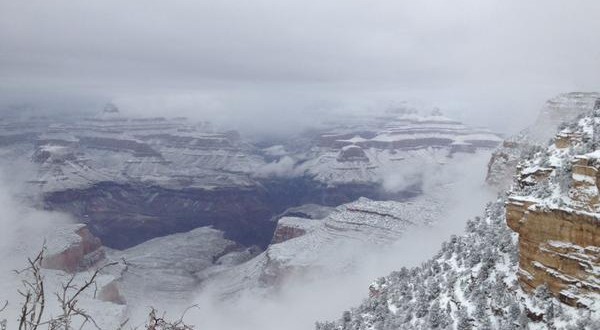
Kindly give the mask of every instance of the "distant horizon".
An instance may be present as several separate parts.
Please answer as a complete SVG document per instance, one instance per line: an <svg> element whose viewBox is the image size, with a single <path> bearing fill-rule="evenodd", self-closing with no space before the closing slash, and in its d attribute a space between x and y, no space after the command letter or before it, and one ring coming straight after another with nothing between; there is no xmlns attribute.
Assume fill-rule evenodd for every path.
<svg viewBox="0 0 600 330"><path fill-rule="evenodd" d="M585 0L575 2L496 0L485 1L463 0L450 3L442 0L408 1L383 1L367 5L361 0L319 2L286 0L274 2L265 0L255 2L219 1L152 3L138 0L126 3L110 0L92 4L61 0L50 3L32 3L0 0L0 111L10 105L28 104L49 113L71 113L95 109L107 102L114 102L127 112L153 115L163 113L230 123L234 126L252 126L252 130L281 135L307 125L324 113L341 114L392 101L417 100L432 103L469 125L482 125L501 132L514 133L533 120L545 100L563 92L595 90L600 86L600 44L596 41L600 25L594 14L600 11L599 1Z"/></svg>

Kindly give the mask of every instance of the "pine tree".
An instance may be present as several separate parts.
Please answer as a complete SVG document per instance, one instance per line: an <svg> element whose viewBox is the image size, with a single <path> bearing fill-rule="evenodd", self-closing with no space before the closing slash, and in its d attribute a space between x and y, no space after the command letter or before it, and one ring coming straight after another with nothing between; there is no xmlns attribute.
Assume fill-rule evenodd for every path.
<svg viewBox="0 0 600 330"><path fill-rule="evenodd" d="M470 330L473 328L471 320L469 317L468 313L466 312L464 308L458 311L458 313L457 330Z"/></svg>
<svg viewBox="0 0 600 330"><path fill-rule="evenodd" d="M445 316L444 313L441 308L439 302L439 300L435 300L432 304L429 311L428 320L429 327L433 329L442 328L445 326L443 324L447 323L447 320L444 320Z"/></svg>

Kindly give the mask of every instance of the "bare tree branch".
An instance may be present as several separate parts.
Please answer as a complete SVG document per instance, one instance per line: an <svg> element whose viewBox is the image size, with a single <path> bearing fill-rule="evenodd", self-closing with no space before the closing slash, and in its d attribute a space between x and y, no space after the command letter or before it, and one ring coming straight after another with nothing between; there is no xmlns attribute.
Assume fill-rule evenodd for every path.
<svg viewBox="0 0 600 330"><path fill-rule="evenodd" d="M46 295L41 265L44 257L45 245L35 259L28 259L28 267L15 273L24 276L21 282L23 288L16 290L23 298L18 319L19 323L19 330L36 330L47 325L49 330L74 330L73 326L74 320L80 330L91 326L98 330L102 329L88 312L78 306L82 294L94 288L93 296L96 297L97 286L96 279L106 267L115 266L117 262L109 263L95 270L90 277L81 284L77 283L77 274L71 274L67 281L61 284L59 292L55 292L54 295L59 303L61 314L57 316L45 319ZM157 310L152 307L148 315L147 324L143 327L147 330L193 330L194 327L185 323L184 319L187 313L193 308L199 308L196 304L185 309L179 318L175 320L167 320L165 312L159 317ZM118 326L117 330L123 330L129 320L128 318ZM0 321L0 330L6 330L6 321ZM0 312L6 309L9 302L5 302Z"/></svg>
<svg viewBox="0 0 600 330"><path fill-rule="evenodd" d="M187 308L182 314L179 319L173 321L169 321L165 319L165 313L160 317L157 316L157 312L155 308L151 308L149 315L149 320L146 326L146 330L193 330L194 327L186 324L183 320L186 314L190 309L199 307L196 304Z"/></svg>

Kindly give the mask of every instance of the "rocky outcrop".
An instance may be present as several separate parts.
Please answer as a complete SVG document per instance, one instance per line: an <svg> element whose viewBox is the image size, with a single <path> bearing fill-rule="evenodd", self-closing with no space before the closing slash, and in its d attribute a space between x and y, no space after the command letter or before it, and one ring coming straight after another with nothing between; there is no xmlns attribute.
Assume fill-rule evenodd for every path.
<svg viewBox="0 0 600 330"><path fill-rule="evenodd" d="M63 164L69 161L74 161L76 157L73 151L70 147L48 143L44 145L37 148L36 149L32 157L32 162L40 164L48 163L57 164Z"/></svg>
<svg viewBox="0 0 600 330"><path fill-rule="evenodd" d="M600 275L598 271L600 264L600 221L597 216L579 212L574 212L558 209L545 209L537 208L531 202L512 199L507 206L507 222L510 228L519 234L519 268L518 279L526 291L531 291L541 285L546 284L551 292L564 302L571 305L585 305L585 296L589 293L600 294Z"/></svg>
<svg viewBox="0 0 600 330"><path fill-rule="evenodd" d="M506 205L506 224L519 235L519 265L518 278L522 288L529 292L542 285L546 285L551 293L567 304L578 307L587 306L600 294L600 232L599 153L595 151L580 155L572 156L576 152L593 150L596 146L594 135L595 129L600 123L600 113L595 113L578 121L575 129L567 128L560 132L548 149L525 161L518 168L517 183Z"/></svg>
<svg viewBox="0 0 600 330"><path fill-rule="evenodd" d="M113 280L101 288L98 293L97 298L102 301L110 302L121 305L126 305L126 299L122 295L117 281Z"/></svg>
<svg viewBox="0 0 600 330"><path fill-rule="evenodd" d="M130 308L134 309L140 306L134 302L147 301L158 301L162 304L175 304L187 301L195 294L195 289L203 279L198 273L231 266L244 261L252 256L253 251L247 251L234 242L224 238L222 232L208 227L203 227L184 233L175 234L152 239L134 247L122 251L112 250L107 251L107 260L112 264L103 271L112 277L100 290L98 297L103 300L119 303L128 302Z"/></svg>
<svg viewBox="0 0 600 330"><path fill-rule="evenodd" d="M514 172L517 165L520 159L520 156L526 145L514 140L505 140L500 147L494 151L488 164L488 169L486 177L486 182L491 186L496 187L500 190L507 188L513 180Z"/></svg>
<svg viewBox="0 0 600 330"><path fill-rule="evenodd" d="M271 244L276 244L284 242L294 238L302 236L307 233L306 222L314 221L316 220L301 218L285 217L280 219L275 230Z"/></svg>
<svg viewBox="0 0 600 330"><path fill-rule="evenodd" d="M356 161L365 162L369 162L369 159L364 151L361 147L354 145L350 145L342 148L337 158L338 162L349 162Z"/></svg>
<svg viewBox="0 0 600 330"><path fill-rule="evenodd" d="M87 269L104 259L105 255L100 239L91 234L86 225L78 225L74 227L72 226L68 227L74 230L65 234L52 237L56 242L49 244L47 254L44 259L42 265L44 268L62 270L71 273Z"/></svg>
<svg viewBox="0 0 600 330"><path fill-rule="evenodd" d="M503 142L501 146L494 152L489 162L486 182L500 191L507 190L513 181L514 171L519 161L547 144L562 123L572 121L593 109L596 101L600 99L600 93L576 93L561 94L547 101L541 110L535 124ZM569 136L559 136L554 139L558 148L566 148L568 143L573 137Z"/></svg>
<svg viewBox="0 0 600 330"><path fill-rule="evenodd" d="M389 201L377 201L361 198L354 202L339 206L325 218L318 220L294 217L284 217L279 220L273 243L266 250L250 261L216 274L211 274L207 285L224 298L230 298L248 290L255 294L258 289L268 292L279 289L288 276L309 278L313 277L338 276L342 272L350 272L364 256L360 251L370 251L388 246L400 239L407 229L417 226L429 224L442 215L443 203L431 195L422 195L404 203ZM447 193L446 189L440 188L440 193Z"/></svg>
<svg viewBox="0 0 600 330"><path fill-rule="evenodd" d="M569 196L580 209L593 212L600 206L600 196L599 192L600 186L600 165L596 159L585 156L577 156L572 162L572 181L571 188L569 191Z"/></svg>

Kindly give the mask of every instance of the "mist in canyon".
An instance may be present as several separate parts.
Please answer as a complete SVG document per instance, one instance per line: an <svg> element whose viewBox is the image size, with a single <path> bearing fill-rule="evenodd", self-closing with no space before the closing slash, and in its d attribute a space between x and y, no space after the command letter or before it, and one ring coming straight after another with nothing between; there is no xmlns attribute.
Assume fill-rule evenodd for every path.
<svg viewBox="0 0 600 330"><path fill-rule="evenodd" d="M341 259L350 259L354 262L343 272L334 274L326 271L320 271L318 267L286 277L276 285L276 290L265 290L250 288L224 300L219 290L211 286L210 280L197 292L194 299L177 306L163 306L169 315L178 316L181 311L193 306L186 314L185 320L201 328L218 329L288 329L295 330L311 328L316 321L337 319L343 310L360 303L368 293L369 285L378 277L404 267L413 267L432 257L451 236L463 233L468 219L481 215L486 203L496 200L496 192L484 183L489 153L482 153L474 157L457 155L457 162L447 165L432 165L419 173L422 177L423 194L444 194L449 206L432 224L411 227L394 243L384 246L374 246L368 243L344 242L328 247L319 259L318 264L334 263ZM384 186L398 188L412 184L394 176L386 179ZM135 313L141 318L145 309L135 308ZM140 302L139 306L150 306L156 301ZM406 176L407 180L414 180L413 176Z"/></svg>
<svg viewBox="0 0 600 330"><path fill-rule="evenodd" d="M481 153L475 157L458 154L456 161L450 164L428 164L428 168L419 171L407 169L406 173L396 173L385 177L382 186L392 191L413 185L417 173L424 194L444 194L449 206L444 214L431 224L411 227L393 245L376 247L372 245L345 242L326 248L318 262L325 264L341 259L350 259L354 261L346 272L338 274L322 273L318 268L283 278L275 290L255 291L251 288L225 300L221 300L208 281L194 296L192 300L166 305L156 300L127 301L132 325L139 326L143 324L149 308L153 307L166 311L171 317L177 317L191 306L184 320L201 328L222 329L278 329L284 326L289 329L309 329L315 321L336 318L342 310L353 304L357 304L364 297L371 282L378 277L400 268L416 266L433 255L450 235L462 233L468 219L480 214L485 204L495 198L495 193L484 185L485 170L490 153ZM12 271L24 268L27 258L35 255L44 244L53 239L58 225L76 223L73 218L65 214L35 209L35 200L24 199L21 190L27 177L27 171L17 171L14 164L2 163L3 177L1 194L2 226L9 239L2 241L3 261L0 271L3 297L11 303L3 316L12 319L16 318L21 297L15 292L23 279ZM69 277L52 278L48 290L57 287L59 281ZM100 317L109 317L101 312L101 308L92 308L90 313L100 313ZM16 176L8 179L6 173L21 173L22 177ZM262 174L279 176L280 172L269 171ZM113 321L108 324L116 324L120 314L116 314ZM91 274L84 272L77 276L84 278Z"/></svg>
<svg viewBox="0 0 600 330"><path fill-rule="evenodd" d="M130 326L142 326L151 306L176 319L186 309L185 321L201 329L311 329L315 321L333 320L368 296L369 283L403 267L415 267L435 255L444 241L463 232L468 220L482 214L486 203L496 200L499 193L483 183L492 151L503 139L533 123L545 101L561 92L596 90L600 84L599 1L440 0L367 2L362 0L303 1L127 1L80 2L65 0L42 2L0 0L0 225L6 237L0 241L0 308L4 299L10 302L0 319L16 320L21 299L16 290L23 280L16 273L45 245L62 246L73 224L86 224L102 241L108 259L139 245L161 237L170 247L169 236L207 227L206 236L227 247L206 257L207 273L180 267L187 285L167 287L187 298L174 303L131 288L126 304L88 299L82 303L111 327L130 316ZM240 269L262 254L268 261L279 219L288 216L316 222L324 219L304 214L306 204L326 213L362 198L408 205L424 196L442 204L430 223L412 223L390 244L343 240L323 247L314 266L277 277L269 287L247 287L225 296L218 276ZM67 274L48 269L49 291L56 289ZM117 269L100 280L126 283L125 270ZM583 94L566 97L564 109L593 96ZM222 265L219 260L232 253L239 264ZM138 256L143 267L151 256L143 251ZM292 260L296 256L283 254L276 262ZM334 274L325 265L343 264ZM292 236L307 228L292 228Z"/></svg>

